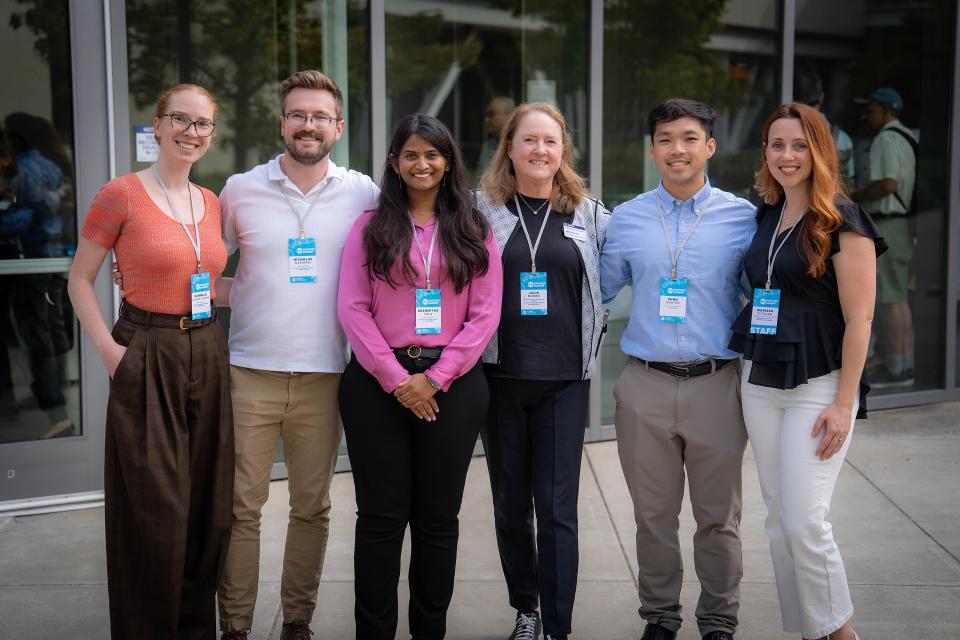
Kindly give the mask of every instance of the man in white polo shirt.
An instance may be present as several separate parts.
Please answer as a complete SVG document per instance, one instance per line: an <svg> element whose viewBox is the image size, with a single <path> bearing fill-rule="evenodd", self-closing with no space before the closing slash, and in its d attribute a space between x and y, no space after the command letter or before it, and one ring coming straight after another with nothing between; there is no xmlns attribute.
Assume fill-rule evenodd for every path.
<svg viewBox="0 0 960 640"><path fill-rule="evenodd" d="M343 132L343 98L338 86L320 71L296 72L281 85L281 130L286 152L246 173L231 176L221 194L223 233L229 252L241 250L236 276L218 287L218 305L225 291L232 310L229 339L236 441L236 466L232 537L218 593L220 624L224 640L245 640L251 628L258 587L261 508L267 499L276 443L282 438L289 481L290 511L281 582L283 621L282 640L308 640L328 534L330 505L329 490L341 438L337 399L340 376L346 364L346 339L337 321L336 306L340 258L347 233L361 212L375 206L379 190L368 176L334 165L328 154Z"/></svg>

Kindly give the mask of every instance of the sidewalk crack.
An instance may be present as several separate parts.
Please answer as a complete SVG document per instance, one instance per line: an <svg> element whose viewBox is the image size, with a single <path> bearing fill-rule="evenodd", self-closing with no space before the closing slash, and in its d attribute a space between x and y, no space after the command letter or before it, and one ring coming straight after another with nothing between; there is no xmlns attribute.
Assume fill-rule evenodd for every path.
<svg viewBox="0 0 960 640"><path fill-rule="evenodd" d="M853 469L871 486L879 493L905 517L945 553L960 566L960 559L937 539L913 517L907 512L889 495L848 458L844 461Z"/></svg>

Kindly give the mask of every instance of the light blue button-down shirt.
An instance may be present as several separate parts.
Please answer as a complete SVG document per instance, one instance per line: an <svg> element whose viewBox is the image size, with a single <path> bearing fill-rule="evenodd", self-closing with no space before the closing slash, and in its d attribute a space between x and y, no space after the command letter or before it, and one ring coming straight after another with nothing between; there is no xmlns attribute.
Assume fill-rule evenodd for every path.
<svg viewBox="0 0 960 640"><path fill-rule="evenodd" d="M733 358L740 355L726 348L732 332L730 328L740 308L739 292L743 258L755 232L755 207L748 201L711 186L708 181L689 201L679 201L661 185L616 207L610 220L600 262L601 291L604 304L609 303L625 285L630 284L633 296L629 319L619 344L624 353L649 361L681 363L713 358ZM658 210L658 194L673 252L703 216L678 258L677 277L689 279L685 322L664 322L659 319L660 279L671 276L671 258Z"/></svg>

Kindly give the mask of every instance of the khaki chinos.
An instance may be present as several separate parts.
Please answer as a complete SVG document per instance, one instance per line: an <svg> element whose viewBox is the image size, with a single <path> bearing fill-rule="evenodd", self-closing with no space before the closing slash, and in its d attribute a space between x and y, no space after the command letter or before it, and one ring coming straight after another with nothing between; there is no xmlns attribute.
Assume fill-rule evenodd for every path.
<svg viewBox="0 0 960 640"><path fill-rule="evenodd" d="M641 361L630 356L615 388L618 452L635 511L640 614L646 621L676 631L681 625L680 596L683 573L678 531L685 473L689 484L691 505L697 526L694 538L694 561L701 588L696 614L701 635L713 631L736 632L742 559L739 531L742 501L741 465L747 439L740 403L740 361L732 362L714 373L684 379L648 367Z"/></svg>
<svg viewBox="0 0 960 640"><path fill-rule="evenodd" d="M259 579L260 526L261 510L267 498L277 442L282 438L290 493L290 516L285 545L281 583L281 600L284 622L310 621L314 612L329 528L330 501L329 490L342 434L337 405L337 394L341 373L300 373L278 372L231 366L233 408L235 417L236 473L234 490L232 539L218 593L221 630L247 629L251 627Z"/></svg>

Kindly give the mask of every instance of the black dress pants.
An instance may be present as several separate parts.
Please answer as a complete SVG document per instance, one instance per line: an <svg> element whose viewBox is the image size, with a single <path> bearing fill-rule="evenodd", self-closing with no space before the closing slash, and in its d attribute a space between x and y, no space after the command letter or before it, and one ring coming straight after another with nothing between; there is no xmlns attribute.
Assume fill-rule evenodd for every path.
<svg viewBox="0 0 960 640"><path fill-rule="evenodd" d="M145 313L124 303L112 336L127 349L111 381L105 436L105 533L111 636L113 640L212 640L216 639L215 594L230 539L235 456L228 355L225 334L217 323L186 331L170 327L169 318L154 314L148 326Z"/></svg>
<svg viewBox="0 0 960 640"><path fill-rule="evenodd" d="M440 411L435 422L422 421L387 392L354 358L347 366L340 384L339 403L354 480L358 510L355 537L355 608L357 640L394 640L398 618L397 589L400 573L401 550L407 524L411 532L409 627L414 640L436 640L445 637L447 611L453 592L459 530L458 518L468 467L490 398L482 369L479 364L455 381L448 391L435 395Z"/></svg>
<svg viewBox="0 0 960 640"><path fill-rule="evenodd" d="M580 468L585 429L588 419L589 381L539 381L490 377L490 407L483 437L492 488L497 541L511 606L520 612L530 612L540 607L545 635L562 636L571 633L572 612L576 593L579 554L577 509Z"/></svg>

